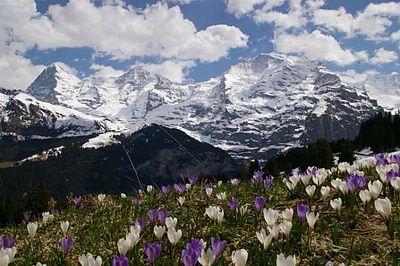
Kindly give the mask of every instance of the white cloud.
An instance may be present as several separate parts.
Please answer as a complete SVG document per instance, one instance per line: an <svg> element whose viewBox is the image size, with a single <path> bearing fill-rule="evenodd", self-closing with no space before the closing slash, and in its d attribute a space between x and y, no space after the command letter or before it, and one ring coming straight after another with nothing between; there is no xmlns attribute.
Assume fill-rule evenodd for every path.
<svg viewBox="0 0 400 266"><path fill-rule="evenodd" d="M268 1L266 0L226 0L227 10L228 13L230 13L234 14L238 18L253 11L256 5L259 5ZM278 5L281 5L284 0L269 0L270 4L268 5L274 5L274 3L281 3Z"/></svg>
<svg viewBox="0 0 400 266"><path fill-rule="evenodd" d="M182 5L189 4L194 1L196 0L163 0L163 2L170 2L176 4L180 4Z"/></svg>
<svg viewBox="0 0 400 266"><path fill-rule="evenodd" d="M379 48L375 53L374 57L371 58L370 61L371 64L378 65L390 63L396 61L398 58L398 56L396 52L387 50L383 48Z"/></svg>
<svg viewBox="0 0 400 266"><path fill-rule="evenodd" d="M362 51L354 54L351 50L342 48L341 46L333 36L326 35L317 30L310 33L302 33L298 35L285 34L281 34L276 37L273 42L275 46L276 51L282 53L291 53L303 55L314 60L324 60L333 62L339 65L346 65L351 64L359 60L365 60L366 53Z"/></svg>
<svg viewBox="0 0 400 266"><path fill-rule="evenodd" d="M343 82L353 85L361 84L366 81L368 77L373 76L381 74L380 73L374 70L368 70L364 72L357 72L356 70L352 69L339 73L337 73Z"/></svg>
<svg viewBox="0 0 400 266"><path fill-rule="evenodd" d="M400 3L389 2L391 3L381 3L377 4L371 3L361 12L359 12L354 16L348 12L342 7L337 10L322 9L318 9L313 12L312 22L317 25L323 26L332 31L338 31L344 33L349 37L353 37L357 34L365 36L371 40L381 40L386 39L387 31L392 24L391 17L400 17Z"/></svg>
<svg viewBox="0 0 400 266"><path fill-rule="evenodd" d="M300 28L306 25L307 21L305 14L305 10L302 5L302 0L289 0L289 9L288 13L282 13L272 9L280 6L286 1L276 1L275 4L277 5L269 5L268 2L260 9L256 10L253 15L253 19L254 19L256 23L267 23L274 24L280 30L286 30L292 28Z"/></svg>
<svg viewBox="0 0 400 266"><path fill-rule="evenodd" d="M196 65L194 61L190 60L184 61L180 61L168 60L158 64L142 64L142 67L148 71L155 74L158 74L167 78L175 82L182 82L186 80L188 73L188 71Z"/></svg>
<svg viewBox="0 0 400 266"><path fill-rule="evenodd" d="M399 30L395 32L394 31L391 35L391 38L392 40L400 42L400 30Z"/></svg>
<svg viewBox="0 0 400 266"><path fill-rule="evenodd" d="M116 77L121 75L124 74L124 71L115 69L113 67L99 64L92 64L89 68L95 71L94 76L103 77Z"/></svg>

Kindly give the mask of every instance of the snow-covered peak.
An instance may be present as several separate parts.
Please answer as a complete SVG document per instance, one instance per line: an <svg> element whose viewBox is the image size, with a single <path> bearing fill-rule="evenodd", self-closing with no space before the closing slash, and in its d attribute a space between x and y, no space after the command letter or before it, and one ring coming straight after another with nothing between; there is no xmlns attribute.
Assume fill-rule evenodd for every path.
<svg viewBox="0 0 400 266"><path fill-rule="evenodd" d="M153 74L146 70L141 66L140 65L134 67L116 79L116 82L121 84L122 83L127 83L142 84L146 82L151 79L155 79L156 78Z"/></svg>

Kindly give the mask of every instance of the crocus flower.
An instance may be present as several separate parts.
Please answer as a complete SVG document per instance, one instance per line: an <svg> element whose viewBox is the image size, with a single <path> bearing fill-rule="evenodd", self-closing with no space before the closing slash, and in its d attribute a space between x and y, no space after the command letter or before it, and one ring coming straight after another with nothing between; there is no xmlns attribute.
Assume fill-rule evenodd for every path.
<svg viewBox="0 0 400 266"><path fill-rule="evenodd" d="M393 164L399 164L400 162L400 154L394 154L390 156L390 162Z"/></svg>
<svg viewBox="0 0 400 266"><path fill-rule="evenodd" d="M168 229L167 234L169 242L174 246L178 243L182 236L182 232L179 228L179 230L177 230L173 227L169 228Z"/></svg>
<svg viewBox="0 0 400 266"><path fill-rule="evenodd" d="M243 216L249 213L250 211L249 206L250 205L246 204L240 207L239 208L239 212L241 216Z"/></svg>
<svg viewBox="0 0 400 266"><path fill-rule="evenodd" d="M308 205L304 204L305 203L301 203L297 205L297 213L299 217L301 222L303 223L305 221L306 215L309 211L310 210Z"/></svg>
<svg viewBox="0 0 400 266"><path fill-rule="evenodd" d="M183 196L181 196L177 198L178 202L181 206L185 203L185 197Z"/></svg>
<svg viewBox="0 0 400 266"><path fill-rule="evenodd" d="M397 177L393 178L390 182L390 183L392 186L396 191L400 191L400 177Z"/></svg>
<svg viewBox="0 0 400 266"><path fill-rule="evenodd" d="M139 219L135 222L135 226L136 225L140 227L140 231L144 231L143 230L146 226L147 225L147 221L144 219Z"/></svg>
<svg viewBox="0 0 400 266"><path fill-rule="evenodd" d="M235 199L230 199L229 201L228 199L228 204L229 208L231 211L235 211L236 212L240 203L239 200Z"/></svg>
<svg viewBox="0 0 400 266"><path fill-rule="evenodd" d="M338 199L332 199L330 202L331 207L335 210L340 211L342 204L342 202L341 198L336 198Z"/></svg>
<svg viewBox="0 0 400 266"><path fill-rule="evenodd" d="M15 246L16 240L7 236L3 236L2 239L2 248L4 249L9 248L13 248Z"/></svg>
<svg viewBox="0 0 400 266"><path fill-rule="evenodd" d="M240 186L241 180L237 178L233 178L235 179L231 179L230 181L232 185L236 187Z"/></svg>
<svg viewBox="0 0 400 266"><path fill-rule="evenodd" d="M131 246L131 244L129 240L127 239L119 239L117 243L118 250L120 255L126 255L126 254L130 248Z"/></svg>
<svg viewBox="0 0 400 266"><path fill-rule="evenodd" d="M90 253L85 254L87 255L83 255L79 256L79 259L78 259L81 265L82 266L101 266L102 264L102 258L99 256L98 255L95 259L94 256Z"/></svg>
<svg viewBox="0 0 400 266"><path fill-rule="evenodd" d="M365 187L367 182L366 183L366 178L357 174L353 174L348 177L346 182L347 186L352 193L354 193L357 189L361 189Z"/></svg>
<svg viewBox="0 0 400 266"><path fill-rule="evenodd" d="M382 153L380 154L375 155L376 165L386 165L388 164L388 160L385 158L385 154Z"/></svg>
<svg viewBox="0 0 400 266"><path fill-rule="evenodd" d="M281 212L281 216L284 220L289 221L291 222L293 217L293 214L294 212L292 208L286 208L285 210Z"/></svg>
<svg viewBox="0 0 400 266"><path fill-rule="evenodd" d="M264 208L264 207L267 200L265 199L267 198L261 197L255 197L254 200L254 205L258 213L259 212Z"/></svg>
<svg viewBox="0 0 400 266"><path fill-rule="evenodd" d="M46 222L50 222L54 219L54 215L49 213L50 212L44 212L42 213L43 223L46 224L48 223Z"/></svg>
<svg viewBox="0 0 400 266"><path fill-rule="evenodd" d="M149 210L147 213L148 217L150 218L151 222L153 222L158 219L158 210L156 209L151 209L153 210Z"/></svg>
<svg viewBox="0 0 400 266"><path fill-rule="evenodd" d="M227 242L226 240L222 241L220 240L219 236L217 236L212 238L211 239L211 248L216 258L218 258L222 253L226 247L227 246Z"/></svg>
<svg viewBox="0 0 400 266"><path fill-rule="evenodd" d="M125 255L121 255L119 256L114 256L112 262L112 266L127 266L129 265L129 261L127 257Z"/></svg>
<svg viewBox="0 0 400 266"><path fill-rule="evenodd" d="M232 252L231 258L234 265L237 266L245 266L247 262L248 257L248 253L247 250L243 249L239 249L241 250L236 250Z"/></svg>
<svg viewBox="0 0 400 266"><path fill-rule="evenodd" d="M314 212L307 212L306 215L307 220L309 227L312 230L313 229L315 224L319 217L319 213L318 212L315 216Z"/></svg>
<svg viewBox="0 0 400 266"><path fill-rule="evenodd" d="M193 175L194 176L190 176L189 179L188 177L189 183L193 185L193 184L197 183L198 179L198 177Z"/></svg>
<svg viewBox="0 0 400 266"><path fill-rule="evenodd" d="M154 229L154 233L157 239L160 240L161 240L164 234L166 229L165 230L165 226L159 226L155 225Z"/></svg>
<svg viewBox="0 0 400 266"><path fill-rule="evenodd" d="M315 192L316 188L316 186L314 185L310 185L306 187L306 191L309 197L312 198Z"/></svg>
<svg viewBox="0 0 400 266"><path fill-rule="evenodd" d="M362 204L367 204L372 198L371 194L369 190L362 190L359 192L359 196L361 200L364 203Z"/></svg>
<svg viewBox="0 0 400 266"><path fill-rule="evenodd" d="M159 211L158 214L158 219L161 225L164 225L165 224L165 220L168 216L169 218L169 211L167 209L163 209Z"/></svg>
<svg viewBox="0 0 400 266"><path fill-rule="evenodd" d="M400 171L397 171L393 169L390 169L386 174L387 179L389 182L395 178L400 176Z"/></svg>
<svg viewBox="0 0 400 266"><path fill-rule="evenodd" d="M290 232L292 228L292 223L289 221L286 220L284 221L283 222L279 224L279 228L282 233L286 236L289 236Z"/></svg>
<svg viewBox="0 0 400 266"><path fill-rule="evenodd" d="M279 217L279 212L271 208L267 209L264 209L263 212L264 218L266 222L269 226L273 226L277 221Z"/></svg>
<svg viewBox="0 0 400 266"><path fill-rule="evenodd" d="M277 266L295 266L296 264L296 260L295 256L288 256L287 258L281 253L282 254L277 255Z"/></svg>
<svg viewBox="0 0 400 266"><path fill-rule="evenodd" d="M161 188L161 190L164 194L168 194L170 190L170 186L168 184L167 186L163 185Z"/></svg>
<svg viewBox="0 0 400 266"><path fill-rule="evenodd" d="M99 202L103 202L106 196L105 194L98 194L97 198Z"/></svg>
<svg viewBox="0 0 400 266"><path fill-rule="evenodd" d="M209 206L206 210L205 215L207 215L210 219L218 222L219 223L223 222L224 212L220 207L216 206Z"/></svg>
<svg viewBox="0 0 400 266"><path fill-rule="evenodd" d="M72 201L75 207L78 208L80 206L81 200L81 196L77 197L79 196L74 196L72 199Z"/></svg>
<svg viewBox="0 0 400 266"><path fill-rule="evenodd" d="M62 237L60 243L61 241L61 244L64 254L65 257L71 248L74 242L74 239L70 236L66 237Z"/></svg>
<svg viewBox="0 0 400 266"><path fill-rule="evenodd" d="M24 220L27 224L29 222L31 217L32 213L31 211L24 211L23 214Z"/></svg>
<svg viewBox="0 0 400 266"><path fill-rule="evenodd" d="M6 266L13 262L15 256L17 251L15 246L11 248L1 248L0 251L0 265L5 266Z"/></svg>
<svg viewBox="0 0 400 266"><path fill-rule="evenodd" d="M328 196L330 192L330 187L328 186L322 186L321 189L321 193L322 199L326 199Z"/></svg>
<svg viewBox="0 0 400 266"><path fill-rule="evenodd" d="M375 180L374 182L369 181L368 186L369 191L371 194L372 198L377 199L381 193L382 191L383 185L379 180Z"/></svg>
<svg viewBox="0 0 400 266"><path fill-rule="evenodd" d="M267 250L271 242L272 242L273 236L272 234L269 234L268 237L264 228L263 228L259 231L261 232L256 232L257 239L258 239L263 246L264 250Z"/></svg>
<svg viewBox="0 0 400 266"><path fill-rule="evenodd" d="M206 193L207 197L210 197L212 193L213 189L213 188L208 187L204 190L206 190Z"/></svg>
<svg viewBox="0 0 400 266"><path fill-rule="evenodd" d="M280 230L280 226L277 224L273 224L275 225L269 226L267 228L270 234L274 239L278 239Z"/></svg>
<svg viewBox="0 0 400 266"><path fill-rule="evenodd" d="M269 175L267 176L266 176L263 182L264 183L264 187L267 189L271 187L273 182L273 176Z"/></svg>
<svg viewBox="0 0 400 266"><path fill-rule="evenodd" d="M215 256L210 247L207 251L207 252L203 249L202 248L201 255L198 259L198 262L203 266L211 266L215 261Z"/></svg>
<svg viewBox="0 0 400 266"><path fill-rule="evenodd" d="M196 239L193 239L191 243L187 243L186 245L186 249L182 250L180 258L180 261L186 266L194 266L196 265L199 258L203 249L203 248L200 241Z"/></svg>
<svg viewBox="0 0 400 266"><path fill-rule="evenodd" d="M213 189L211 188L214 188L214 185L211 183L206 183L204 186L205 189L209 188Z"/></svg>
<svg viewBox="0 0 400 266"><path fill-rule="evenodd" d="M216 195L217 199L221 200L225 200L226 198L226 192L222 192L217 194Z"/></svg>
<svg viewBox="0 0 400 266"><path fill-rule="evenodd" d="M27 224L27 228L29 236L33 239L35 236L37 231L38 225L38 223L36 222L31 222Z"/></svg>
<svg viewBox="0 0 400 266"><path fill-rule="evenodd" d="M60 226L64 236L66 236L67 233L69 228L69 222L67 221L64 222L63 220L60 224Z"/></svg>
<svg viewBox="0 0 400 266"><path fill-rule="evenodd" d="M262 171L258 170L256 171L255 171L253 176L251 180L252 183L254 184L263 183L263 177L264 173Z"/></svg>
<svg viewBox="0 0 400 266"><path fill-rule="evenodd" d="M148 193L151 193L154 189L152 185L147 185L146 189Z"/></svg>
<svg viewBox="0 0 400 266"><path fill-rule="evenodd" d="M375 200L375 208L387 222L391 213L391 202L387 197L384 199L380 198L380 199Z"/></svg>
<svg viewBox="0 0 400 266"><path fill-rule="evenodd" d="M177 223L177 218L167 217L165 221L165 223L168 229L173 228L175 228Z"/></svg>
<svg viewBox="0 0 400 266"><path fill-rule="evenodd" d="M182 194L186 191L186 186L184 184L180 183L178 184L174 184L174 188L177 193Z"/></svg>
<svg viewBox="0 0 400 266"><path fill-rule="evenodd" d="M148 258L150 264L154 264L154 263L160 255L161 251L161 244L157 242L152 243L154 244L147 243L145 247L145 252Z"/></svg>

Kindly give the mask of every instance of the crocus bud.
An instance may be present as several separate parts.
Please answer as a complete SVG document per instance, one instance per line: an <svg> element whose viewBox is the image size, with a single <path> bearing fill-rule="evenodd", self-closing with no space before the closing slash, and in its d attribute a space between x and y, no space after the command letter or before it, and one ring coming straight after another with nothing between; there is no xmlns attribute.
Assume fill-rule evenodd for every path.
<svg viewBox="0 0 400 266"><path fill-rule="evenodd" d="M391 204L390 200L386 197L385 199L380 198L380 199L375 200L375 208L381 215L385 220L388 220L391 213Z"/></svg>
<svg viewBox="0 0 400 266"><path fill-rule="evenodd" d="M247 262L248 257L248 253L247 250L243 249L239 249L241 250L236 250L232 252L231 258L234 265L237 266L245 266Z"/></svg>

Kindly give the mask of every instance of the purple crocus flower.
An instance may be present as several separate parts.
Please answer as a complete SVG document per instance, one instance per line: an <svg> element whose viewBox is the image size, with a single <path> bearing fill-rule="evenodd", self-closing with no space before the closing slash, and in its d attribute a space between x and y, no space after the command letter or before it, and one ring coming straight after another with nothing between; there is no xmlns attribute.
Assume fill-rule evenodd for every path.
<svg viewBox="0 0 400 266"><path fill-rule="evenodd" d="M157 218L158 220L158 210L156 209L151 209L153 210L149 210L147 213L148 217L150 218L151 222L154 222Z"/></svg>
<svg viewBox="0 0 400 266"><path fill-rule="evenodd" d="M179 194L183 194L186 190L186 188L185 184L179 183L180 184L175 184L174 187L177 193L178 192Z"/></svg>
<svg viewBox="0 0 400 266"><path fill-rule="evenodd" d="M269 188L272 186L273 180L273 176L269 175L265 177L264 182L264 187L268 189Z"/></svg>
<svg viewBox="0 0 400 266"><path fill-rule="evenodd" d="M160 256L161 248L161 244L157 242L152 243L154 244L147 243L145 247L145 252L148 258L150 264L154 264L154 263L159 256Z"/></svg>
<svg viewBox="0 0 400 266"><path fill-rule="evenodd" d="M388 171L386 175L386 176L388 180L389 181L393 180L395 177L399 177L400 175L400 171L396 171L393 169L392 169Z"/></svg>
<svg viewBox="0 0 400 266"><path fill-rule="evenodd" d="M136 225L138 225L139 226L141 231L143 231L146 225L147 225L147 221L144 219L140 219L136 221L135 224Z"/></svg>
<svg viewBox="0 0 400 266"><path fill-rule="evenodd" d="M227 241L226 240L222 241L221 242L219 236L218 236L214 238L211 238L211 248L215 257L218 257L223 252L227 245Z"/></svg>
<svg viewBox="0 0 400 266"><path fill-rule="evenodd" d="M380 154L375 155L376 164L379 165L386 165L388 164L388 160L386 159L385 154L382 153Z"/></svg>
<svg viewBox="0 0 400 266"><path fill-rule="evenodd" d="M297 213L299 217L301 222L303 223L305 221L306 215L309 211L310 210L309 206L303 203L301 203L297 205Z"/></svg>
<svg viewBox="0 0 400 266"><path fill-rule="evenodd" d="M200 256L203 248L200 241L196 239L192 239L192 242L186 244L186 249L182 250L180 258L180 261L186 266L195 266L197 263L198 259Z"/></svg>
<svg viewBox="0 0 400 266"><path fill-rule="evenodd" d="M197 183L198 179L198 177L196 176L190 176L188 179L190 184L192 184L192 185L196 183Z"/></svg>
<svg viewBox="0 0 400 266"><path fill-rule="evenodd" d="M255 197L254 200L254 205L257 211L259 212L263 209L266 202L266 198L262 197Z"/></svg>
<svg viewBox="0 0 400 266"><path fill-rule="evenodd" d="M351 174L347 179L346 184L350 191L353 193L359 188L361 189L365 187L367 183L366 177L355 174Z"/></svg>
<svg viewBox="0 0 400 266"><path fill-rule="evenodd" d="M2 245L3 249L10 248L14 247L16 242L16 240L7 236L3 236L2 239Z"/></svg>
<svg viewBox="0 0 400 266"><path fill-rule="evenodd" d="M127 266L129 265L129 261L127 257L125 255L121 255L119 256L114 256L112 262L112 266Z"/></svg>
<svg viewBox="0 0 400 266"><path fill-rule="evenodd" d="M306 171L307 175L311 176L315 176L318 171L318 168L314 166L310 167L308 167Z"/></svg>
<svg viewBox="0 0 400 266"><path fill-rule="evenodd" d="M167 194L168 194L170 190L170 186L168 185L166 186L164 185L161 187L162 193Z"/></svg>
<svg viewBox="0 0 400 266"><path fill-rule="evenodd" d="M74 196L72 199L72 201L75 207L78 208L80 206L81 200L81 196L77 197L78 196Z"/></svg>
<svg viewBox="0 0 400 266"><path fill-rule="evenodd" d="M236 187L239 187L241 182L241 180L237 178L235 178L231 180L231 184Z"/></svg>
<svg viewBox="0 0 400 266"><path fill-rule="evenodd" d="M31 211L24 211L23 213L24 221L27 223L30 221L32 213Z"/></svg>
<svg viewBox="0 0 400 266"><path fill-rule="evenodd" d="M214 187L212 183L208 183L204 185L204 187L205 189L209 188L213 188Z"/></svg>
<svg viewBox="0 0 400 266"><path fill-rule="evenodd" d="M233 198L228 200L228 205L231 211L236 211L238 207L240 202L239 201L239 200Z"/></svg>
<svg viewBox="0 0 400 266"><path fill-rule="evenodd" d="M165 224L165 220L169 215L169 211L167 209L163 209L159 211L158 214L158 220L159 220L161 225L164 225Z"/></svg>
<svg viewBox="0 0 400 266"><path fill-rule="evenodd" d="M390 156L390 162L395 164L399 164L400 162L400 154L394 154Z"/></svg>
<svg viewBox="0 0 400 266"><path fill-rule="evenodd" d="M70 236L66 237L62 237L60 243L61 241L61 244L64 254L65 257L71 248L74 242L74 239Z"/></svg>
<svg viewBox="0 0 400 266"><path fill-rule="evenodd" d="M133 197L132 199L132 203L136 205L140 204L141 200L139 197Z"/></svg>
<svg viewBox="0 0 400 266"><path fill-rule="evenodd" d="M262 171L258 170L256 171L255 171L253 176L251 180L251 181L253 184L262 183L263 181L263 177L264 173Z"/></svg>

